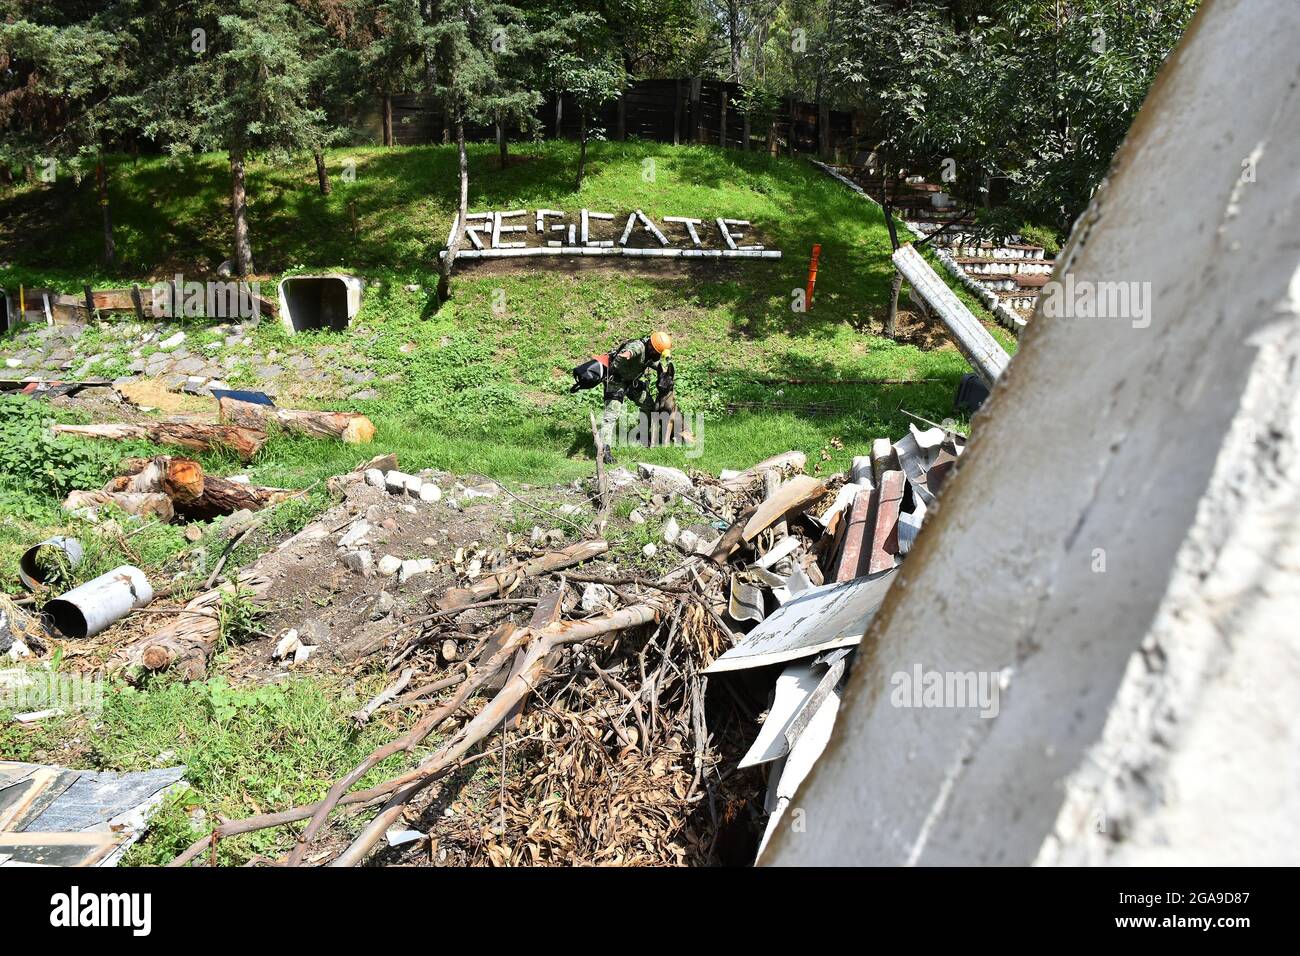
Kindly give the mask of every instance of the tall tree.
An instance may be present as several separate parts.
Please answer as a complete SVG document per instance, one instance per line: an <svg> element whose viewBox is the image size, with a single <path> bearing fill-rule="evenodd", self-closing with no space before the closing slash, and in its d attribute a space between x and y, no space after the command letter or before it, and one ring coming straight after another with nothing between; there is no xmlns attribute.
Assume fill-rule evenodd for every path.
<svg viewBox="0 0 1300 956"><path fill-rule="evenodd" d="M118 130L129 123L128 114L118 108L119 99L135 76L131 66L133 45L130 35L118 36L116 32L122 25L112 6L96 11L73 4L58 11L36 10L46 22L19 19L0 23L0 132L0 166L42 167L41 177L56 175L60 164L82 182L81 170L87 163L94 166L93 184L102 227L104 265L116 266L116 248L109 197L109 169L104 155Z"/></svg>
<svg viewBox="0 0 1300 956"><path fill-rule="evenodd" d="M428 85L429 78L424 66L424 40L427 0L356 0L359 4L357 34L359 43L360 77L368 94L378 92L381 101L383 146L395 146L393 120L393 99L395 95L417 91Z"/></svg>
<svg viewBox="0 0 1300 956"><path fill-rule="evenodd" d="M458 213L441 266L437 292L440 302L451 296L450 276L464 233L468 211L469 176L465 129L468 122L493 123L509 85L498 72L500 47L503 36L508 47L512 25L524 23L523 13L514 5L496 0L426 0L424 11L425 25L420 35L430 64L429 81L454 132L458 150L459 182Z"/></svg>
<svg viewBox="0 0 1300 956"><path fill-rule="evenodd" d="M192 24L188 49L168 51L172 65L143 98L149 115L143 130L175 152L186 150L221 150L227 154L231 179L231 212L234 270L241 277L254 271L246 178L246 160L254 154L277 158L313 149L321 140L325 119L322 111L311 104L311 72L305 50L306 31L300 10L284 0L179 0Z"/></svg>

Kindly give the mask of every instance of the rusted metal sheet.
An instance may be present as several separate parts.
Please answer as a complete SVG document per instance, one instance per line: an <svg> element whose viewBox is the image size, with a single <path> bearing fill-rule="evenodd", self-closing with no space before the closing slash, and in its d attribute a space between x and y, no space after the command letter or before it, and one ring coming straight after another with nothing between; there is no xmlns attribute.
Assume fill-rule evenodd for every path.
<svg viewBox="0 0 1300 956"><path fill-rule="evenodd" d="M842 582L854 579L861 573L864 552L869 548L872 524L871 520L875 505L876 493L873 489L864 489L859 491L855 497L850 515L842 552L837 567L835 582Z"/></svg>
<svg viewBox="0 0 1300 956"><path fill-rule="evenodd" d="M867 573L872 574L891 569L895 566L895 557L898 553L898 533L897 526L904 490L904 474L900 471L888 471L883 474L876 504L876 517L867 569Z"/></svg>

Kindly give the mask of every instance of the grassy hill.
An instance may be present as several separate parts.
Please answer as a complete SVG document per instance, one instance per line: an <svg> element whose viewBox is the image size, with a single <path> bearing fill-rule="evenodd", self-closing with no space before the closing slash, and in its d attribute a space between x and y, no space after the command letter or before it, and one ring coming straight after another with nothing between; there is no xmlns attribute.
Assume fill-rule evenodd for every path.
<svg viewBox="0 0 1300 956"><path fill-rule="evenodd" d="M704 147L640 143L596 143L581 193L572 188L577 149L571 143L519 145L507 170L499 169L493 146L477 145L471 151L471 208L591 209L745 219L784 259L652 269L615 264L582 270L470 264L457 272L453 300L436 309L432 300L437 252L449 229L456 189L454 147L345 149L328 154L334 193L320 196L308 157L292 165L252 164L249 183L254 256L268 293L282 273L333 268L363 273L369 281L361 313L350 332L288 335L274 322L262 322L247 344L232 344L203 320L190 320L188 346L233 364L228 381L257 387L252 360L274 352L282 363L299 352L339 373L366 375L368 400L351 400L358 388L332 379L322 383L281 382L281 402L367 411L380 427L376 449L397 451L404 464L532 481L569 479L590 472L589 411L600 410L597 391L568 395L569 369L590 354L660 326L675 336L680 404L688 414L703 413L702 457L687 458L684 449L619 450L623 463L648 460L711 470L746 466L765 456L797 447L826 470L842 468L875 437L905 432L904 408L937 420L952 416L951 399L966 363L937 329L905 325L914 345L879 336L891 276L888 235L879 209L804 162ZM0 200L0 220L11 225L0 245L0 286L47 284L77 292L84 281L104 285L174 274L202 279L226 256L228 179L224 157L115 159L111 193L123 270L108 277L95 264L100 246L92 186L62 175L55 185L23 188ZM252 469L256 481L301 487L354 465L355 451L328 443L281 439L271 444ZM108 323L87 329L76 348L81 356L103 355L89 374L121 375L131 358L130 342ZM804 285L812 243L823 246L814 307L808 314L791 311L791 291ZM929 379L907 386L850 384L853 379ZM0 339L0 362L23 344L12 336ZM339 174L354 163L354 182Z"/></svg>

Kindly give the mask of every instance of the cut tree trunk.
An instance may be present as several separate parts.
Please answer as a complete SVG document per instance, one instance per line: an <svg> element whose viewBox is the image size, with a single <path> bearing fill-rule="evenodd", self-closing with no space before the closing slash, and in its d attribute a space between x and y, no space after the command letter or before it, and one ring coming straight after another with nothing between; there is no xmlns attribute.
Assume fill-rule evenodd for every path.
<svg viewBox="0 0 1300 956"><path fill-rule="evenodd" d="M156 443L176 445L198 451L208 451L227 448L233 451L244 461L250 460L263 446L268 438L265 432L236 426L187 422L160 421L144 423L116 423L77 425L53 425L52 430L57 433L112 440L146 439Z"/></svg>
<svg viewBox="0 0 1300 956"><path fill-rule="evenodd" d="M108 660L107 669L110 674L121 672L130 683L138 683L149 674L174 667L186 681L203 680L207 674L207 665L220 639L220 610L223 596L232 592L231 583L225 583L194 598L165 626L133 644L121 649ZM255 605L264 601L271 588L273 578L249 568L238 576L239 596Z"/></svg>
<svg viewBox="0 0 1300 956"><path fill-rule="evenodd" d="M331 438L351 444L369 443L374 439L375 427L368 417L361 413L283 409L224 397L219 400L220 419L224 423L254 430L265 430L269 422L274 422L287 431L315 438Z"/></svg>
<svg viewBox="0 0 1300 956"><path fill-rule="evenodd" d="M322 195L328 196L331 192L331 185L329 180L327 168L322 150L315 150L313 154L318 180L319 190Z"/></svg>
<svg viewBox="0 0 1300 956"><path fill-rule="evenodd" d="M131 459L126 463L127 473L112 479L104 490L111 492L163 493L173 501L175 514L187 520L208 520L243 510L256 511L294 496L297 492L290 489L256 486L205 474L200 464L190 459L168 456L158 456L152 459Z"/></svg>
<svg viewBox="0 0 1300 956"><path fill-rule="evenodd" d="M235 274L241 276L251 274L254 270L247 217L244 158L242 151L232 150L229 155L232 184L232 208L234 232L234 248Z"/></svg>

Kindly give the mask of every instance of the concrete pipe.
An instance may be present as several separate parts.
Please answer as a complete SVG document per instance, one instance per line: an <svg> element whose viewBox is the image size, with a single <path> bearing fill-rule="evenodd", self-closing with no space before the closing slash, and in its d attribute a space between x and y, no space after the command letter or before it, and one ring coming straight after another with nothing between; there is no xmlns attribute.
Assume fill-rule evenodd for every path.
<svg viewBox="0 0 1300 956"><path fill-rule="evenodd" d="M280 317L287 332L293 334L300 331L321 329L345 331L360 309L364 280L357 277L339 274L286 277L279 283Z"/></svg>
<svg viewBox="0 0 1300 956"><path fill-rule="evenodd" d="M79 540L64 536L54 536L40 542L27 550L20 559L19 575L22 582L29 590L35 590L38 586L47 583L47 573L38 560L45 549L52 549L64 554L70 568L75 568L80 564L83 557L83 550Z"/></svg>
<svg viewBox="0 0 1300 956"><path fill-rule="evenodd" d="M124 565L78 587L45 605L45 609L60 632L71 638L85 638L103 631L134 609L146 606L153 598L152 588L143 572L136 567Z"/></svg>

